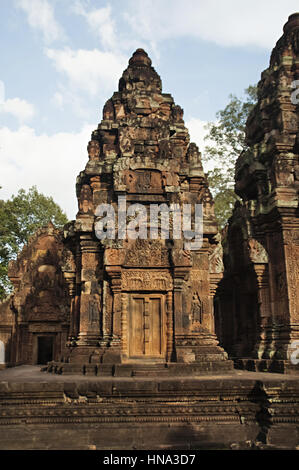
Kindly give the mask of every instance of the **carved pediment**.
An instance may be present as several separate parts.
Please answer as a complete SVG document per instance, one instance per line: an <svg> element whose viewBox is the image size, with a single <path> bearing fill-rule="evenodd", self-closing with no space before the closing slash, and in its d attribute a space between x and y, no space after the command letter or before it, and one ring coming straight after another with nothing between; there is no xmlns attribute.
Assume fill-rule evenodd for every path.
<svg viewBox="0 0 299 470"><path fill-rule="evenodd" d="M125 266L138 266L142 267L155 266L169 266L169 259L168 252L167 248L163 247L159 240L147 240L137 239L134 244L127 252L124 263Z"/></svg>

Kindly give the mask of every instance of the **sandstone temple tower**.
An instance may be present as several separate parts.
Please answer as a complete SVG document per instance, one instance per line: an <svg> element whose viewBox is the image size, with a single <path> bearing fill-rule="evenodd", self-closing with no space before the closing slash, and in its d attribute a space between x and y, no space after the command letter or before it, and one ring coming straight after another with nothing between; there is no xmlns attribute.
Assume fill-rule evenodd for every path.
<svg viewBox="0 0 299 470"><path fill-rule="evenodd" d="M195 144L189 142L189 135L183 120L183 110L175 104L171 95L162 93L161 81L145 51L139 48L133 55L119 82L119 89L106 103L103 110L103 118L88 144L89 161L77 179L77 194L79 210L75 221L65 228L65 239L70 251L71 268L67 273L71 298L69 350L64 358L67 363L61 364L61 371L87 370L111 373L111 367L120 364L122 370L132 370L130 364L143 365L168 364L168 370L180 370L180 364L193 371L207 371L228 370L232 367L224 351L219 347L214 331L213 298L222 270L221 249L213 209L213 202L202 167L200 154ZM118 201L121 196L126 208L137 203L146 207L150 204L162 204L203 203L203 243L199 250L185 250L183 239L133 239L129 237L99 240L96 235L97 207L101 204L111 204L118 214Z"/></svg>
<svg viewBox="0 0 299 470"><path fill-rule="evenodd" d="M270 368L280 371L295 368L290 361L292 354L299 349L299 230L298 207L299 172L299 13L290 16L284 27L284 34L278 41L272 52L269 67L262 73L258 88L258 102L247 120L246 131L248 151L242 153L236 163L235 176L235 190L242 200L237 203L228 227L225 256L225 276L218 291L220 332L222 343L232 357L242 358L254 368L259 364L264 368Z"/></svg>
<svg viewBox="0 0 299 470"><path fill-rule="evenodd" d="M170 94L162 93L161 80L144 50L137 48L119 82L119 90L105 103L102 121L92 135L87 149L89 160L77 179L78 212L75 220L66 225L61 234L51 224L38 232L10 266L9 275L15 287L14 294L0 308L0 339L5 350L5 363L50 363L48 370L65 373L79 372L101 375L146 373L161 371L172 374L222 372L232 370L232 363L219 345L215 334L213 306L214 295L223 270L221 243L214 214L213 202L202 167L201 156L196 145L189 142L189 135L183 120L183 110L175 104ZM184 236L174 236L185 217L170 218L169 234L163 232L161 207L180 207L189 205L192 223L189 227L189 244L192 237L196 204L201 205L202 218L201 243L195 247L187 244ZM97 233L97 227L102 218L98 211L104 204L113 210L116 217L114 237L100 238ZM145 217L145 235L136 235L136 230L132 229L132 208L140 207L145 211L154 205L157 209L157 218L152 226L149 212ZM125 233L120 237L121 224L120 217L123 208L125 212ZM152 230L157 231L155 236L150 235Z"/></svg>

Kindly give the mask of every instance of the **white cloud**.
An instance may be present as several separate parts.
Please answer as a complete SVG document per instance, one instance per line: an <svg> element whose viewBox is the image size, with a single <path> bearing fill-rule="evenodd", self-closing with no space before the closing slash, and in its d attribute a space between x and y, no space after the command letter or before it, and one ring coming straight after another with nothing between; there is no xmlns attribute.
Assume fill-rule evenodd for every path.
<svg viewBox="0 0 299 470"><path fill-rule="evenodd" d="M64 108L64 98L62 94L62 93L58 92L55 92L52 99L52 104L53 102L54 106L61 110Z"/></svg>
<svg viewBox="0 0 299 470"><path fill-rule="evenodd" d="M202 155L204 155L204 148L207 146L212 146L215 144L208 139L205 140L206 135L207 137L208 132L206 128L207 122L197 118L191 117L185 124L189 131L190 137L190 141L196 143ZM214 161L210 160L209 162L203 162L204 171L206 172L213 169L215 165Z"/></svg>
<svg viewBox="0 0 299 470"><path fill-rule="evenodd" d="M10 114L16 118L20 122L24 122L32 119L35 114L35 107L30 103L23 99L17 97L9 99L5 99L5 88L4 83L0 80L0 113L5 113Z"/></svg>
<svg viewBox="0 0 299 470"><path fill-rule="evenodd" d="M55 19L53 6L46 0L15 0L15 5L26 13L27 17L28 24L34 29L40 30L44 37L45 42L48 43L61 39L64 39L65 35L62 28Z"/></svg>
<svg viewBox="0 0 299 470"><path fill-rule="evenodd" d="M256 46L271 49L282 34L282 28L289 15L298 10L298 0L262 0L252 0L248 2L237 0L228 0L224 1L216 0L189 0L185 2L178 0L166 0L162 1L154 0L130 0L125 17L137 35L149 41L153 39L158 42L167 39L184 36L195 37L215 43L221 46Z"/></svg>
<svg viewBox="0 0 299 470"><path fill-rule="evenodd" d="M16 118L21 122L29 120L34 116L35 112L34 106L26 101L19 98L12 98L14 99L9 99L5 101L6 102L0 104L0 112L8 113L12 115Z"/></svg>
<svg viewBox="0 0 299 470"><path fill-rule="evenodd" d="M35 184L39 191L55 200L67 214L70 219L74 218L77 211L77 203L75 189L76 176L85 168L88 158L86 147L95 126L86 125L77 133L58 133L51 136L46 134L37 135L34 129L24 125L14 132L6 127L0 129L1 187L0 198L5 199L16 193L21 188L28 189Z"/></svg>
<svg viewBox="0 0 299 470"><path fill-rule="evenodd" d="M85 9L81 1L77 1L73 7L73 11L77 14L83 16L87 22L91 31L97 36L98 36L104 48L111 49L117 47L117 41L116 28L115 23L111 15L111 6L109 5L105 7L88 11Z"/></svg>
<svg viewBox="0 0 299 470"><path fill-rule="evenodd" d="M62 49L64 50L47 49L46 54L54 63L56 69L67 77L72 88L82 90L93 96L101 92L105 94L113 90L117 89L118 81L122 74L128 59L120 54L109 52L103 52L97 49L91 50L73 50L69 48Z"/></svg>

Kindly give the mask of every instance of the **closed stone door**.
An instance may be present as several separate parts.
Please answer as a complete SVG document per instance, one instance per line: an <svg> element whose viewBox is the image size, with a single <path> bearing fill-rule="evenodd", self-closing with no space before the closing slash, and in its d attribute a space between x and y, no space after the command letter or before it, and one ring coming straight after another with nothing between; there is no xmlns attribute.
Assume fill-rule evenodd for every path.
<svg viewBox="0 0 299 470"><path fill-rule="evenodd" d="M130 297L129 320L129 354L130 358L162 358L165 354L165 337L164 316L164 304L165 300L164 295L155 294L151 295L131 294Z"/></svg>

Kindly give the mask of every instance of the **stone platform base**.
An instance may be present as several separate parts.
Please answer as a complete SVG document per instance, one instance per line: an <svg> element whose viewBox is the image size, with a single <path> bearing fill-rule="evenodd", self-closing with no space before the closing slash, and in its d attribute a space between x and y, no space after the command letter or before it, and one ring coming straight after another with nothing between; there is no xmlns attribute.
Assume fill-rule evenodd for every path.
<svg viewBox="0 0 299 470"><path fill-rule="evenodd" d="M182 378L95 377L48 374L33 366L23 366L0 371L0 450L93 450L192 449L296 449L299 445L299 383L295 376L238 371L233 374L214 377Z"/></svg>
<svg viewBox="0 0 299 470"><path fill-rule="evenodd" d="M74 363L50 362L42 369L48 372L59 374L81 374L90 376L135 377L145 377L149 376L154 377L167 376L171 377L212 375L219 374L225 374L232 373L234 368L233 361L227 360L221 361L203 361L196 363L158 363L154 364L138 363L112 364L84 364Z"/></svg>
<svg viewBox="0 0 299 470"><path fill-rule="evenodd" d="M299 364L297 365L291 364L290 361L285 360L267 359L260 359L238 358L233 359L235 369L244 370L260 372L270 372L288 374L295 375L299 374Z"/></svg>

